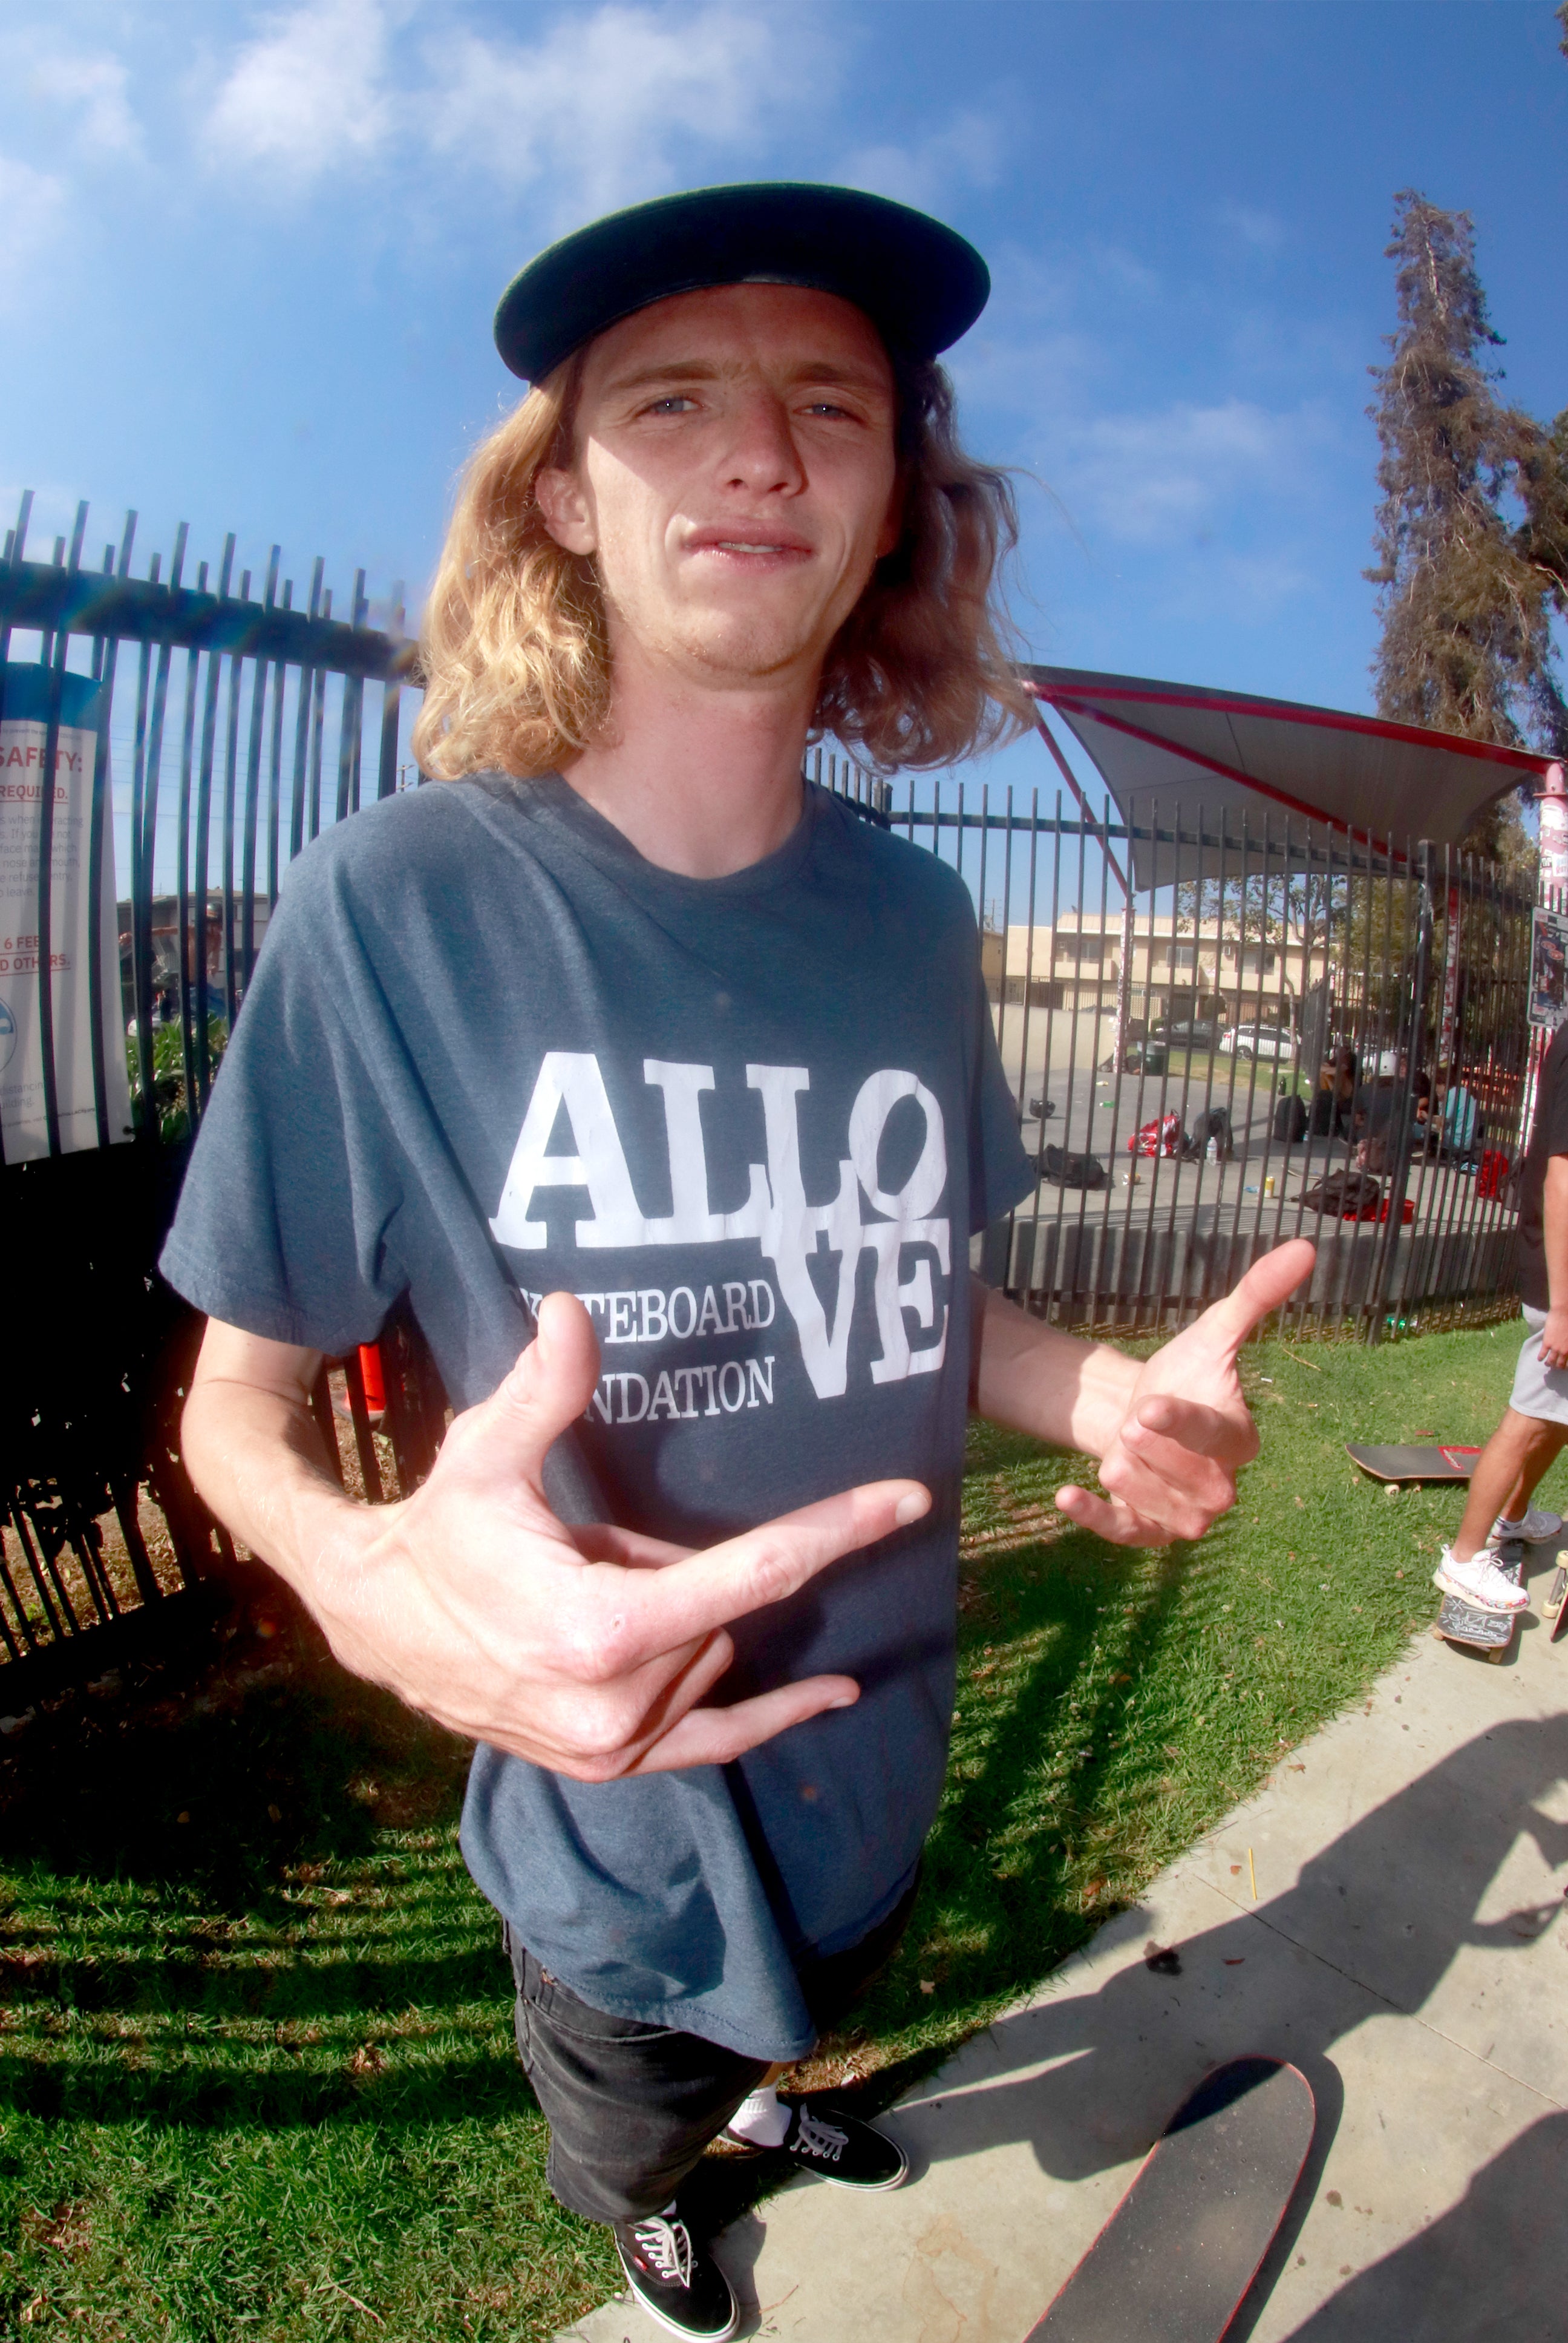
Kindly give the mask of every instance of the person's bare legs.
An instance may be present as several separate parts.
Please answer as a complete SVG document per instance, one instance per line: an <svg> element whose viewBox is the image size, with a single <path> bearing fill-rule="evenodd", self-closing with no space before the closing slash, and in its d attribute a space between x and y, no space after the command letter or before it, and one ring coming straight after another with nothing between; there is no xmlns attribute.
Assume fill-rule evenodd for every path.
<svg viewBox="0 0 1568 2343"><path fill-rule="evenodd" d="M1468 1561L1487 1541L1493 1523L1500 1515L1514 1521L1523 1518L1536 1486L1568 1440L1568 1425L1519 1414L1510 1407L1477 1461L1462 1520L1451 1547L1456 1561Z"/></svg>

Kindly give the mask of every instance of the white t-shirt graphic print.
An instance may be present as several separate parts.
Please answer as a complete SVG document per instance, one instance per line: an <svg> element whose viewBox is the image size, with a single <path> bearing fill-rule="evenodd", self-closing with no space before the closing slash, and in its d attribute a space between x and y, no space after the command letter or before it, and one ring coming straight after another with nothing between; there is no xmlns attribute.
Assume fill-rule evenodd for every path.
<svg viewBox="0 0 1568 2343"><path fill-rule="evenodd" d="M343 824L294 865L196 1151L164 1267L197 1306L258 1332L336 1353L371 1336L407 1293L457 1406L487 1395L528 1338L538 1297L561 1288L580 1294L600 1337L601 1378L576 1436L580 1504L662 1537L705 1544L860 1480L908 1473L933 1488L928 1520L836 1566L795 1599L739 1623L725 1697L825 1669L855 1675L862 1699L719 1768L588 1786L480 1749L471 1777L463 1846L477 1880L544 1965L600 2009L697 2032L764 2058L797 2056L811 2039L790 1954L854 1944L907 1886L940 1794L952 1693L957 1523L970 1345L968 1237L1020 1197L1030 1182L980 984L972 908L952 871L814 790L795 835L768 861L723 880L694 881L656 870L560 781L427 786Z"/></svg>
<svg viewBox="0 0 1568 2343"><path fill-rule="evenodd" d="M951 1272L951 1223L935 1212L948 1182L945 1133L940 1104L911 1071L879 1069L860 1084L849 1113L836 1193L817 1204L807 1199L801 1169L799 1120L811 1086L809 1068L746 1065L744 1081L762 1098L767 1161L749 1165L747 1201L733 1211L711 1210L700 1104L706 1093L719 1101L714 1066L644 1060L641 1077L664 1093L671 1212L650 1219L639 1212L599 1062L592 1053L546 1052L490 1230L508 1250L544 1250L550 1241L545 1221L530 1217L539 1189L586 1190L592 1212L571 1227L576 1250L650 1250L649 1276L672 1246L757 1246L775 1278L817 1397L843 1394L859 1257L869 1252L876 1262L873 1292L879 1353L869 1372L879 1383L937 1370L945 1357L947 1306L935 1307L932 1265L945 1286ZM729 1337L776 1322L772 1285L756 1279L674 1288L608 1289L571 1285L593 1317L602 1345L713 1338L719 1353L682 1368L688 1404L677 1410L672 1393L659 1389L631 1416L623 1373L618 1422L658 1420L661 1407L690 1419L699 1380L707 1414L718 1414L717 1379L724 1367L722 1412L738 1413L755 1384L722 1350ZM920 1115L919 1151L894 1194L883 1188L882 1150L898 1107L912 1101ZM604 1423L617 1421L612 1371L607 1372L592 1410ZM837 1265L824 1298L809 1264L826 1256ZM568 1151L550 1152L551 1138L565 1117ZM911 1347L909 1311L925 1340Z"/></svg>

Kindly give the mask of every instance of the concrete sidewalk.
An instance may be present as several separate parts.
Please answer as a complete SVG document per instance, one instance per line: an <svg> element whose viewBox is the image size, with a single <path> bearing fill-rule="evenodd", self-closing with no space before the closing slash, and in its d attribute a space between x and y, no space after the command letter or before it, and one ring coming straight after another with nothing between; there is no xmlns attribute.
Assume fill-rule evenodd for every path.
<svg viewBox="0 0 1568 2343"><path fill-rule="evenodd" d="M1271 1784L1155 1881L1140 1906L1110 1923L1032 1998L968 2045L885 2120L912 2156L911 2183L893 2197L863 2199L809 2179L793 2184L726 2234L717 2250L751 2315L741 2332L816 2343L1020 2343L1111 2211L1171 2109L1212 2064L1250 2050L1292 2059L1317 2095L1318 2137L1286 2228L1231 2336L1310 2343L1513 2343L1568 2331L1568 2029L1557 1996L1568 1986L1563 1896L1568 1874L1568 1636L1555 1650L1532 1614L1502 1667L1422 1637L1358 1708L1289 1755ZM571 2329L571 2343L650 2343L662 2330L622 2299ZM1179 1976L1149 1969L1150 1943L1179 1951ZM1539 1549L1532 1582L1538 1600L1552 1550Z"/></svg>

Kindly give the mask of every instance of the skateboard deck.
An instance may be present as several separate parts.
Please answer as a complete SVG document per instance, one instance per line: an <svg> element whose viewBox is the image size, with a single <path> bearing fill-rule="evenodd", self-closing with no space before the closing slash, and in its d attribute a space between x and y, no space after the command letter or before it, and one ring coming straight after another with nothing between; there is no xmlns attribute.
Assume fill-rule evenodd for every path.
<svg viewBox="0 0 1568 2343"><path fill-rule="evenodd" d="M1446 1594L1435 1624L1435 1633L1450 1642L1483 1651L1490 1661L1501 1664L1511 1646L1522 1614L1484 1611ZM1497 1549L1499 1568L1517 1584L1523 1584L1525 1547L1517 1540L1503 1543Z"/></svg>
<svg viewBox="0 0 1568 2343"><path fill-rule="evenodd" d="M1373 1446L1347 1443L1347 1453L1361 1468L1373 1477L1384 1482L1425 1481L1462 1483L1469 1481L1481 1449L1463 1445L1424 1447L1408 1445Z"/></svg>
<svg viewBox="0 0 1568 2343"><path fill-rule="evenodd" d="M1310 2150L1316 2119L1312 2090L1296 2067L1273 2058L1249 2056L1214 2069L1174 2114L1108 2223L1031 2332L1027 2343L1217 2343L1227 2331L1284 2217Z"/></svg>

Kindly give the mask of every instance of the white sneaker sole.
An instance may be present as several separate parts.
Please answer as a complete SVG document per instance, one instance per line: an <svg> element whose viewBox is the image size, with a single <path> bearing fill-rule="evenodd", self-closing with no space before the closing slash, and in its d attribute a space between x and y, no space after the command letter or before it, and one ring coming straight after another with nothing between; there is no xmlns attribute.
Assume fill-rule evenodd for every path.
<svg viewBox="0 0 1568 2343"><path fill-rule="evenodd" d="M900 2187L910 2175L909 2159L897 2143L879 2133L879 2137L893 2147L900 2159L898 2170L882 2181L865 2181L842 2177L825 2162L819 2164L803 2156L789 2153L789 2161L796 2170L825 2181L828 2185L859 2194L888 2193ZM729 2143L750 2149L757 2154L779 2154L782 2147L769 2148L727 2127L722 2137Z"/></svg>
<svg viewBox="0 0 1568 2343"><path fill-rule="evenodd" d="M699 2330L678 2322L666 2315L643 2293L628 2272L628 2291L647 2316L669 2333L687 2339L687 2343L730 2343L737 2333L740 2321L739 2309L732 2296L732 2309L729 2323L721 2329Z"/></svg>
<svg viewBox="0 0 1568 2343"><path fill-rule="evenodd" d="M809 2173L833 2187L861 2195L889 2192L901 2186L910 2174L908 2158L895 2142L889 2141L900 2157L899 2170L882 2181L854 2180L841 2177L826 2164L818 2165L803 2157L791 2157L790 2160L798 2170Z"/></svg>
<svg viewBox="0 0 1568 2343"><path fill-rule="evenodd" d="M1446 1595L1490 1615L1517 1616L1528 1607L1528 1598L1521 1589L1516 1602L1503 1603L1489 1601L1472 1585L1463 1581L1451 1576L1441 1566L1433 1574L1432 1584Z"/></svg>
<svg viewBox="0 0 1568 2343"><path fill-rule="evenodd" d="M825 2180L829 2185L860 2195L890 2192L902 2186L908 2177L909 2167L906 2160L896 2174L880 2182L859 2182L838 2177L829 2172L802 2166L798 2168L814 2171L816 2177Z"/></svg>

